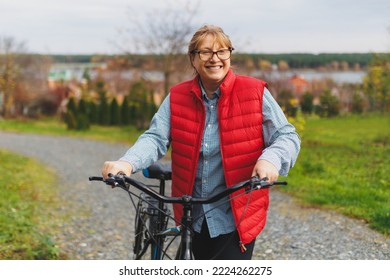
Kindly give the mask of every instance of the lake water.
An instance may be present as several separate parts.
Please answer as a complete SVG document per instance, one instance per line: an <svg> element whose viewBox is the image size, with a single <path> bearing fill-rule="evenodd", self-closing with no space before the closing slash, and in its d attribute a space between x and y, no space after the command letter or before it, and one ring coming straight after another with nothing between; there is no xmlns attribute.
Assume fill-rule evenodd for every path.
<svg viewBox="0 0 390 280"><path fill-rule="evenodd" d="M330 78L338 83L354 83L361 84L366 73L365 71L330 71L326 72L313 70L304 70L296 69L281 72L276 70L270 72L264 73L260 71L255 71L250 74L251 76L262 77L267 80L272 79L290 78L295 75L299 75L308 81L325 79L326 78ZM96 64L91 64L77 63L69 64L63 63L65 64L54 64L51 69L49 77L55 80L61 79L64 80L68 80L72 79L81 80L85 69L97 66ZM161 72L155 71L145 71L142 75L147 79L159 80L164 78ZM131 79L133 74L131 70L126 73L122 73L123 78ZM94 77L94 72L92 69L90 73Z"/></svg>
<svg viewBox="0 0 390 280"><path fill-rule="evenodd" d="M363 79L367 73L364 71L327 71L327 72L311 70L302 70L296 69L298 70L290 70L282 72L278 71L272 71L264 75L266 77L272 79L289 78L295 75L299 75L308 81L325 79L329 78L333 80L338 83L352 83L359 84L363 83ZM257 76L263 75L260 71L252 72L252 75Z"/></svg>

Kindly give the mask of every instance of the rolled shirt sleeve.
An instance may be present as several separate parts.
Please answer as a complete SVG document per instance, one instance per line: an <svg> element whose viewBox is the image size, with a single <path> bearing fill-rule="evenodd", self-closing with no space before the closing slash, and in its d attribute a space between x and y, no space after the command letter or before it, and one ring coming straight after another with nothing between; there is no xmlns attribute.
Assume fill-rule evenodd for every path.
<svg viewBox="0 0 390 280"><path fill-rule="evenodd" d="M283 176L287 176L288 172L292 168L296 161L299 153L301 140L296 132L295 127L290 123L288 121L282 110L270 93L268 89L265 88L263 98L263 134L265 147L259 159L268 161L274 165L279 170L279 174Z"/></svg>

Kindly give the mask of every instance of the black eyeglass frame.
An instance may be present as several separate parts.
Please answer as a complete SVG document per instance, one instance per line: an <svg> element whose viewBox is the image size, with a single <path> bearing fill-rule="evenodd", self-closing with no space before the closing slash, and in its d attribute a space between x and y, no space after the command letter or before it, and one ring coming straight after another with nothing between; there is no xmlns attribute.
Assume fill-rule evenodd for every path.
<svg viewBox="0 0 390 280"><path fill-rule="evenodd" d="M233 47L228 47L230 48L222 49L215 51L208 50L206 51L212 53L212 55L206 60L201 59L200 54L201 52L205 52L197 49L191 51L191 54L193 54L197 53L201 61L207 61L213 57L215 55L217 55L218 59L223 60L227 60L231 58L231 54L234 49ZM218 52L222 50L228 50L230 54L228 58L222 59L219 57Z"/></svg>

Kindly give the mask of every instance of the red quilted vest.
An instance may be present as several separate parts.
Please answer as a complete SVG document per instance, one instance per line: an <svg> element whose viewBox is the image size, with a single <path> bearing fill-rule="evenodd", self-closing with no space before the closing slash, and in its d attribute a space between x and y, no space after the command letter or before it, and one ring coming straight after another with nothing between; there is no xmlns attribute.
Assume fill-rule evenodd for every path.
<svg viewBox="0 0 390 280"><path fill-rule="evenodd" d="M218 116L223 167L227 187L230 187L242 181L249 179L256 163L264 148L262 128L262 99L265 82L250 77L235 75L231 69L220 86L221 94L218 104ZM172 170L172 196L191 195L193 190L205 120L205 112L198 77L192 80L184 82L173 87L170 92L171 124ZM266 217L269 201L268 190L260 190L239 197L231 201L231 205L235 221L242 244L246 244L252 241L261 231L265 225ZM179 221L182 215L182 209L180 205L174 205L175 218Z"/></svg>

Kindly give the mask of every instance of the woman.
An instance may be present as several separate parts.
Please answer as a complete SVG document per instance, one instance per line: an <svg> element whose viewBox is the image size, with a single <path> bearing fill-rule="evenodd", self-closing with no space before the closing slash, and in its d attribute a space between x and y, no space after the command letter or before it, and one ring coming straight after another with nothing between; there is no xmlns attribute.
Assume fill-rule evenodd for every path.
<svg viewBox="0 0 390 280"><path fill-rule="evenodd" d="M196 72L195 78L172 87L169 94L162 104L152 120L150 127L118 161L109 161L104 163L102 170L103 177L121 172L129 175L148 166L165 155L170 145L172 149L172 196L179 196L189 194L195 197L207 197L256 175L271 181L276 181L279 175L286 175L295 162L300 149L300 141L295 129L287 120L282 111L267 89L266 82L249 77L236 75L231 69L231 54L234 49L229 38L220 27L205 24L193 35L188 48L189 59ZM193 251L196 259L251 259L256 237L264 228L269 200L268 190L260 190L233 200L195 207L193 213L195 234L193 240ZM179 206L174 208L175 218L179 221L182 214Z"/></svg>

